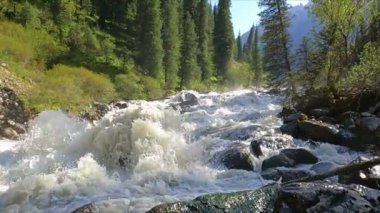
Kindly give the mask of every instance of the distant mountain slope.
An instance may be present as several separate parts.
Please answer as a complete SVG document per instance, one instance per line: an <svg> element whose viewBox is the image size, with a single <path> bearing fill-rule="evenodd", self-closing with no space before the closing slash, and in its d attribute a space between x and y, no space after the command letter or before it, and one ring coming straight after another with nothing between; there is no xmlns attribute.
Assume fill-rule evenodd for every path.
<svg viewBox="0 0 380 213"><path fill-rule="evenodd" d="M313 17L306 6L300 5L298 6L292 7L289 11L291 19L291 24L289 28L289 32L291 41L291 51L294 53L301 43L304 36L311 36L311 34L313 30L313 28L318 28L319 26L317 21L315 17ZM249 34L249 31L242 35L242 41L244 45L247 42ZM263 31L263 26L259 26L260 35Z"/></svg>

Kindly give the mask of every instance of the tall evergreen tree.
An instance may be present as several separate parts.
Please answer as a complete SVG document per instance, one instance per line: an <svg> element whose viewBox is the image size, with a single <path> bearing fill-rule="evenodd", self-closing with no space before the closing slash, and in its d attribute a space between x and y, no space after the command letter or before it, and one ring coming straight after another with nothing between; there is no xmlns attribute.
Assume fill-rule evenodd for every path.
<svg viewBox="0 0 380 213"><path fill-rule="evenodd" d="M163 76L162 70L163 51L161 35L162 22L160 10L160 0L138 0L138 19L139 23L138 30L138 63L145 72L152 77L161 79Z"/></svg>
<svg viewBox="0 0 380 213"><path fill-rule="evenodd" d="M183 37L181 61L181 68L180 73L181 71L180 79L181 77L181 83L180 85L181 89L186 88L190 88L194 82L200 81L201 77L201 73L197 63L197 42L195 28L195 24L191 16L190 12L186 12L183 21Z"/></svg>
<svg viewBox="0 0 380 213"><path fill-rule="evenodd" d="M213 73L212 51L211 47L212 35L212 29L210 25L211 21L211 13L210 6L206 0L201 0L199 3L199 14L198 27L197 25L198 31L198 39L199 37L198 43L199 47L198 62L201 69L202 75L202 81L206 81L210 78Z"/></svg>
<svg viewBox="0 0 380 213"><path fill-rule="evenodd" d="M234 45L235 41L233 33L233 28L231 20L231 11L230 13L231 0L219 0L216 17L215 18L214 42L215 50L215 63L219 76L226 80L233 58L234 50Z"/></svg>
<svg viewBox="0 0 380 213"><path fill-rule="evenodd" d="M240 31L236 40L237 49L236 60L238 61L242 61L243 59L243 52L242 43Z"/></svg>
<svg viewBox="0 0 380 213"><path fill-rule="evenodd" d="M176 88L178 83L178 76L180 56L180 44L179 23L180 19L179 18L180 14L179 13L179 0L163 0L163 13L164 21L162 34L163 38L163 43L165 55L164 56L163 64L165 72L165 84L167 89L172 90Z"/></svg>
<svg viewBox="0 0 380 213"><path fill-rule="evenodd" d="M249 35L247 40L245 44L244 45L243 49L244 59L249 63L251 63L252 58L252 54L254 43L254 38L255 28L256 27L252 26L249 32Z"/></svg>
<svg viewBox="0 0 380 213"><path fill-rule="evenodd" d="M262 64L260 52L260 48L259 43L260 45L259 36L259 31L258 27L255 27L253 39L252 61L252 68L254 72L254 83L256 86L260 86L263 76Z"/></svg>
<svg viewBox="0 0 380 213"><path fill-rule="evenodd" d="M264 52L263 63L265 71L269 72L273 78L284 73L291 71L291 62L289 49L290 43L289 37L287 29L290 23L289 19L288 10L288 5L286 0L259 0L259 6L265 9L259 14L261 18L261 23L264 27L264 30L262 38L264 45Z"/></svg>

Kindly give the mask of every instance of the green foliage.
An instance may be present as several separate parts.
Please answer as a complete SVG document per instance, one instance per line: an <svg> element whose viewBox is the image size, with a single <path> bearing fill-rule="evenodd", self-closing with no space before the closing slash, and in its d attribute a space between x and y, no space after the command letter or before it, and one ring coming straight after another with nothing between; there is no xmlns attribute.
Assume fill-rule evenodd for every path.
<svg viewBox="0 0 380 213"><path fill-rule="evenodd" d="M119 97L125 100L135 100L144 99L145 95L143 85L140 84L140 78L137 74L133 72L129 72L128 74L120 74L115 77L115 87L118 93Z"/></svg>
<svg viewBox="0 0 380 213"><path fill-rule="evenodd" d="M84 68L76 68L63 65L57 65L51 70L47 71L46 75L41 76L34 88L27 92L23 98L28 107L38 112L47 109L60 109L58 108L68 109L77 112L94 101L109 101L115 98L115 91L112 82L106 76L98 74Z"/></svg>
<svg viewBox="0 0 380 213"><path fill-rule="evenodd" d="M259 0L259 6L265 9L259 14L261 18L261 23L264 27L264 30L262 38L264 45L263 66L265 71L269 73L274 77L291 71L290 57L289 48L290 43L288 34L287 29L289 27L290 23L288 11L288 6L286 0Z"/></svg>
<svg viewBox="0 0 380 213"><path fill-rule="evenodd" d="M139 22L138 29L138 51L139 49L138 58L138 62L141 67L148 75L157 79L163 79L163 69L162 65L163 53L162 41L161 37L162 19L160 11L160 0L138 0L138 18Z"/></svg>
<svg viewBox="0 0 380 213"><path fill-rule="evenodd" d="M164 17L163 34L163 43L165 55L164 56L163 63L165 71L165 88L169 90L176 89L179 80L178 75L180 63L180 40L179 23L180 19L179 8L179 4L178 0L168 0L163 2Z"/></svg>
<svg viewBox="0 0 380 213"><path fill-rule="evenodd" d="M352 67L347 76L344 80L340 81L340 88L345 89L355 89L360 91L369 90L380 90L380 48L379 44L368 43L365 47L363 52L360 58L360 63Z"/></svg>
<svg viewBox="0 0 380 213"><path fill-rule="evenodd" d="M252 74L251 68L249 64L244 62L238 63L239 62L234 62L231 69L228 73L227 78L227 83L229 87L246 87L250 86L253 75Z"/></svg>
<svg viewBox="0 0 380 213"><path fill-rule="evenodd" d="M236 58L237 61L242 61L243 59L243 51L241 37L241 35L240 32L236 40L237 51Z"/></svg>
<svg viewBox="0 0 380 213"><path fill-rule="evenodd" d="M254 31L253 42L252 53L251 64L254 74L254 85L258 86L262 85L262 83L264 79L262 60L261 54L260 53L259 40L259 36L258 27L256 27Z"/></svg>
<svg viewBox="0 0 380 213"><path fill-rule="evenodd" d="M180 88L191 88L193 83L200 81L201 77L200 69L197 63L197 45L196 38L195 25L193 19L188 11L184 18L183 28L183 40L182 47L181 70L181 74L180 78L181 82Z"/></svg>
<svg viewBox="0 0 380 213"><path fill-rule="evenodd" d="M230 13L231 0L219 0L218 5L217 13L215 19L214 41L215 49L215 63L218 73L223 79L227 79L228 71L230 70L233 59L234 49L234 45L235 41L233 33L233 28L231 20L231 11Z"/></svg>

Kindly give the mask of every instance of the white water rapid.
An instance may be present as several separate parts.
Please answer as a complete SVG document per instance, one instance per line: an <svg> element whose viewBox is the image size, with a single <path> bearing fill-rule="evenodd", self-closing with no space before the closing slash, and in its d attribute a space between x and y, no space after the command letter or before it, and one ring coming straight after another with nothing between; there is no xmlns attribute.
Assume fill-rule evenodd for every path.
<svg viewBox="0 0 380 213"><path fill-rule="evenodd" d="M345 164L356 158L358 153L350 152L344 148L327 144L319 144L315 145L280 134L278 129L282 122L276 115L281 111L281 97L268 94L264 91L242 90L221 94L217 93L201 94L189 91L197 96L199 104L190 107L182 114L171 107L183 93L165 100L149 102L143 101L129 102L127 109L116 109L111 111L102 119L93 124L75 118L71 118L61 112L49 111L44 112L31 122L29 130L22 141L0 141L0 212L69 212L88 203L94 203L99 212L143 212L160 203L191 199L203 194L217 192L227 192L251 189L255 189L267 183L259 174L262 160L279 152L277 150L263 149L265 156L255 160L255 171L229 170L211 160L214 155L234 143L249 143L250 139L265 137L269 140L290 140L295 146L305 147L321 159L339 164Z"/></svg>

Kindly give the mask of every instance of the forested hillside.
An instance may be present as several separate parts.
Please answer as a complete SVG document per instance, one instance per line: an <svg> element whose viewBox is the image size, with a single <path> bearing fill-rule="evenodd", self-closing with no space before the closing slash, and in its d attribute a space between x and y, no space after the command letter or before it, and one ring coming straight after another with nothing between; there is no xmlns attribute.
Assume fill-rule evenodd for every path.
<svg viewBox="0 0 380 213"><path fill-rule="evenodd" d="M231 0L221 0L213 9L207 0L120 0L116 1L94 0L60 0L46 1L38 0L20 1L2 0L0 6L0 60L17 78L25 80L25 84L30 85L30 89L23 92L23 99L27 106L36 111L52 108L64 108L74 111L94 101L110 101L116 99L152 99L159 98L181 89L195 89L203 91L242 85L247 86L253 82L253 73L248 65L234 62L235 45L230 10Z"/></svg>

